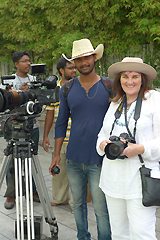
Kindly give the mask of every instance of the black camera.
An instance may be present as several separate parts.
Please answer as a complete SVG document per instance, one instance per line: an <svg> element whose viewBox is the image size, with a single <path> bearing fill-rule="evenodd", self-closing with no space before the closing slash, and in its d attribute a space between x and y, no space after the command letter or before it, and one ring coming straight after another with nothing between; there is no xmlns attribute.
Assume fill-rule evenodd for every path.
<svg viewBox="0 0 160 240"><path fill-rule="evenodd" d="M35 122L35 118L39 116L41 112L44 105L50 105L51 103L55 103L59 101L59 87L57 84L58 77L55 75L50 76L46 78L45 74L46 74L46 64L34 64L32 67L32 73L34 76L34 80L29 83L29 89L26 91L17 91L10 89L0 89L0 136L4 136L4 138L8 141L11 139L17 139L24 138L28 139L30 136ZM2 85L11 86L9 83L14 81L15 75L1 76Z"/></svg>
<svg viewBox="0 0 160 240"><path fill-rule="evenodd" d="M38 75L38 76L42 74L43 75L47 74L46 73L46 64L42 64L44 63L40 64L31 64L31 75L35 75L33 76L37 75Z"/></svg>
<svg viewBox="0 0 160 240"><path fill-rule="evenodd" d="M59 174L60 172L60 168L57 166L53 167L51 170L52 174Z"/></svg>
<svg viewBox="0 0 160 240"><path fill-rule="evenodd" d="M8 141L13 138L23 138L23 136L29 137L30 136L35 122L35 118L40 116L40 114L44 105L49 105L58 101L59 101L59 88L51 89L45 89L38 88L34 89L30 89L27 91L21 91L9 90L11 91L0 89L0 136L2 136Z"/></svg>
<svg viewBox="0 0 160 240"><path fill-rule="evenodd" d="M3 137L2 136L8 141L13 138L19 138L17 139L23 138L25 131L25 136L28 137L30 136L32 131L35 120L33 119L38 116L39 116L42 110L43 103L38 101L39 96L37 96L33 91L33 93L29 91L23 92L12 91L12 90L8 91L6 90L0 89L0 137Z"/></svg>
<svg viewBox="0 0 160 240"><path fill-rule="evenodd" d="M15 75L3 75L5 76L1 76L1 81L3 86L5 86L5 90L6 88L7 90L8 86L13 86L14 78L15 80Z"/></svg>
<svg viewBox="0 0 160 240"><path fill-rule="evenodd" d="M135 141L127 134L129 133L121 133L119 137L117 136L112 136L108 139L112 142L107 144L104 150L106 155L108 159L113 160L114 160L119 157L120 158L126 158L126 156L120 156L125 148L128 146L128 142L134 143Z"/></svg>
<svg viewBox="0 0 160 240"><path fill-rule="evenodd" d="M39 103L43 103L43 105L49 105L50 103L54 103L59 101L59 86L57 86L57 82L58 78L56 75L46 76L46 64L31 64L31 73L33 77L32 81L31 81L27 83L29 88L28 91L29 91L29 95L33 95L34 99L38 98ZM1 80L3 88L3 89L11 91L16 75L4 75L6 76L1 76ZM1 109L1 102L0 105L0 112L2 112L8 107L7 105L5 109ZM13 94L11 92L9 95L5 94L7 97L10 96L10 100ZM26 96L23 96L28 94L20 94L22 98ZM21 99L25 101L29 99ZM20 103L17 105L21 105Z"/></svg>

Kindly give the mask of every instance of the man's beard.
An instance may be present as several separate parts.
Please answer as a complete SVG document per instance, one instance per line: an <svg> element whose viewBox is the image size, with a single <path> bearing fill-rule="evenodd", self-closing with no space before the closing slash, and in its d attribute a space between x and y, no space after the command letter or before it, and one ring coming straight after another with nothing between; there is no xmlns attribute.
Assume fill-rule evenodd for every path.
<svg viewBox="0 0 160 240"><path fill-rule="evenodd" d="M94 64L90 64L89 68L87 65L88 70L87 71L83 70L83 67L79 68L76 69L78 70L80 74L84 75L88 75L93 72L93 71L95 67L95 62Z"/></svg>
<svg viewBox="0 0 160 240"><path fill-rule="evenodd" d="M65 80L69 81L69 80L73 78L73 77L66 75L64 75Z"/></svg>

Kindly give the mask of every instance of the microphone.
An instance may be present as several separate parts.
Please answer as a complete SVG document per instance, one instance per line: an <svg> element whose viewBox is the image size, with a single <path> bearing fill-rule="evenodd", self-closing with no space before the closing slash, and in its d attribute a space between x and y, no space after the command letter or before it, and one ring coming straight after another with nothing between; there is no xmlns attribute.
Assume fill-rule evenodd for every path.
<svg viewBox="0 0 160 240"><path fill-rule="evenodd" d="M15 79L15 75L3 75L5 76L1 76L1 79L2 81L5 80Z"/></svg>

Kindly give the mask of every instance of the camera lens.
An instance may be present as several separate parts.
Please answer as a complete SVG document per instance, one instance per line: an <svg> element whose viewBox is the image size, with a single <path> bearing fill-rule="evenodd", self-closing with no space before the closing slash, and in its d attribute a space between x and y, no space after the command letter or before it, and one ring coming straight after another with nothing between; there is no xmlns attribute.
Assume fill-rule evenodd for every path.
<svg viewBox="0 0 160 240"><path fill-rule="evenodd" d="M114 160L120 156L120 155L123 151L125 147L124 144L120 141L116 142L113 142L106 145L105 149L105 153L108 159Z"/></svg>
<svg viewBox="0 0 160 240"><path fill-rule="evenodd" d="M0 90L0 112L4 112L6 109L10 109L11 110L15 108L13 107L17 107L25 103L31 99L33 99L34 101L35 97L31 93L26 91L27 92L23 92L9 91L9 92L5 90L1 89Z"/></svg>

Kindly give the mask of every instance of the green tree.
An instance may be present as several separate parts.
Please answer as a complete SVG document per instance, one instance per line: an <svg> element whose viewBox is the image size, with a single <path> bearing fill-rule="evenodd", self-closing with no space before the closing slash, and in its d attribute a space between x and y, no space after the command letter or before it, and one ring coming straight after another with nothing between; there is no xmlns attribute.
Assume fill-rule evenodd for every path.
<svg viewBox="0 0 160 240"><path fill-rule="evenodd" d="M90 38L95 47L100 43L105 44L105 51L104 56L99 65L101 72L106 72L107 66L114 61L121 60L123 56L130 55L142 56L146 62L150 63L158 69L160 61L160 3L156 0L104 0L94 0L90 1L86 0L53 0L17 0L15 5L15 0L1 0L0 5L0 22L1 46L0 50L1 56L9 57L12 51L20 49L28 49L32 54L34 62L46 62L50 67L63 52L70 55L71 53L72 42L77 39L84 38Z"/></svg>

